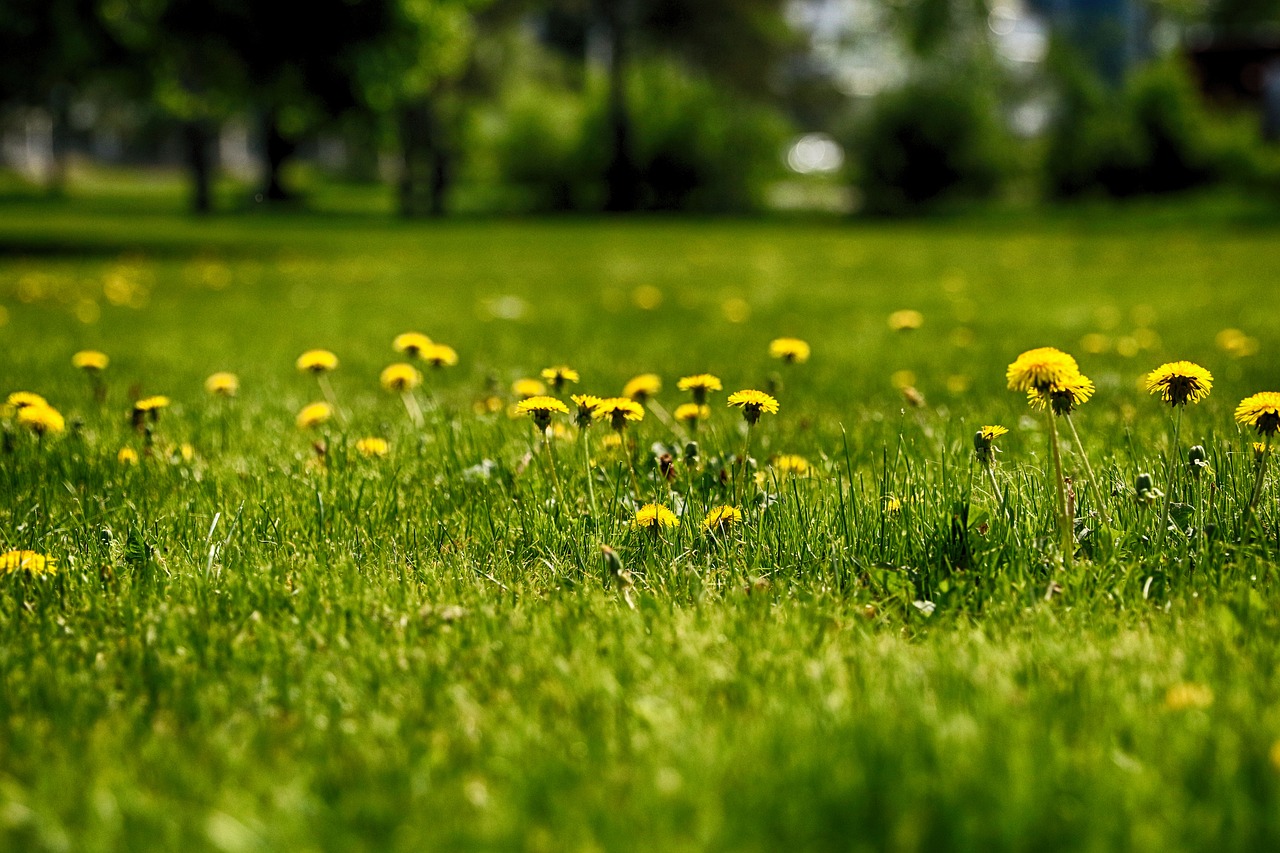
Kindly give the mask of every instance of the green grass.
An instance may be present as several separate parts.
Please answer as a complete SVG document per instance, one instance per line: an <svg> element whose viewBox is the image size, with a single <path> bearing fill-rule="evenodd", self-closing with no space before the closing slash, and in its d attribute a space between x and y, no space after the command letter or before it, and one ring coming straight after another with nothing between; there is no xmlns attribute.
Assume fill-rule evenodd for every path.
<svg viewBox="0 0 1280 853"><path fill-rule="evenodd" d="M1278 226L1271 214L1230 205L925 222L479 220L417 225L339 214L250 215L195 222L138 201L114 212L108 198L69 202L11 201L0 213L0 392L38 391L67 416L68 433L41 441L9 424L0 461L0 550L30 548L57 558L54 577L0 577L0 847L17 850L601 850L1263 850L1280 846L1279 514L1270 480L1252 532L1239 530L1253 480L1252 438L1231 417L1241 397L1276 386ZM654 444L681 459L687 438L652 412L631 433L639 496L624 458L603 451L604 426L555 440L555 480L528 421L475 409L489 395L511 404L510 382L561 362L579 369L584 392L614 394L632 374L659 372L665 412L682 401L675 379L705 370L723 377L726 391L779 384L780 414L764 418L749 439L760 482L726 461L746 444L739 417L716 394L693 467L678 460L670 487L655 473ZM1065 452L1082 515L1077 559L1066 569L1056 555L1045 421L1005 388L1004 368L1021 351L1043 344L1073 351L1099 391L1075 416L1113 524L1101 524L1078 452ZM1204 444L1212 470L1194 481L1179 461L1166 481L1172 417L1137 381L1160 362L1186 358L1214 371L1213 395L1185 413L1177 455ZM396 334L415 328L458 348L460 366L427 375L422 430L377 382ZM295 413L322 392L292 364L310 347L332 348L343 362L331 379L343 417L312 433L294 426ZM986 422L1008 425L996 473L1009 504L999 506L973 460L971 434ZM1132 484L1144 471L1173 496L1173 518L1194 532L1159 535L1158 509L1137 504ZM635 505L652 499L682 511L681 526L660 540L630 525ZM126 418L132 396L168 394L149 452ZM88 346L111 354L102 406L69 356ZM698 531L707 508L736 501L746 522L718 542ZM786 333L812 342L813 360L787 368L767 358L768 340ZM216 369L240 375L238 399L211 400L201 384ZM1225 327L1255 338L1258 354L1235 358L1214 343ZM769 465L781 452L805 455L814 475L783 479ZM923 312L921 330L892 332L886 317L902 307ZM373 434L391 441L386 459L361 459L353 442ZM909 370L926 406L908 407L891 376ZM615 548L625 573L610 573L600 546ZM1086 353L1081 338L1103 333L1107 351ZM116 461L126 445L144 455L137 467Z"/></svg>

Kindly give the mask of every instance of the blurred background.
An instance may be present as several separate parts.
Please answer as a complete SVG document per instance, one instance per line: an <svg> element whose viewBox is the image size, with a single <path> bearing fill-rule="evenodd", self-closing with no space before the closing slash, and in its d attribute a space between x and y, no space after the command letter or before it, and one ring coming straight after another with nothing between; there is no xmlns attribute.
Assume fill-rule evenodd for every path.
<svg viewBox="0 0 1280 853"><path fill-rule="evenodd" d="M1073 198L1124 198L1219 186L1280 198L1280 0L367 0L5 0L0 6L0 198L108 193L172 199L199 214L281 206L415 216L503 213L682 211L704 214L796 210L837 214L900 215L990 203L1049 204Z"/></svg>

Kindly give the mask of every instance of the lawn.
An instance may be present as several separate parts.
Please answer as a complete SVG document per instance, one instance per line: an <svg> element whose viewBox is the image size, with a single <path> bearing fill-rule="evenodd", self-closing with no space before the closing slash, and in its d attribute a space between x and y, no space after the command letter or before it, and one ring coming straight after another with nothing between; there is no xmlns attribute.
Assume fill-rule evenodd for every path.
<svg viewBox="0 0 1280 853"><path fill-rule="evenodd" d="M0 849L93 850L1263 850L1280 848L1280 513L1274 459L1249 526L1259 438L1232 419L1241 398L1280 386L1280 219L1251 209L1195 205L915 222L459 219L437 224L335 214L240 214L198 222L141 202L12 200L0 208L0 393L42 394L65 418L65 431L40 437L5 416L0 450L0 551L32 549L56 562L56 572L0 574ZM1019 353L1041 345L1077 358L1097 393L1066 419L1052 419L1006 388L1006 369ZM546 441L516 412L513 383L564 363L582 380L560 392L571 415L558 415ZM607 420L574 426L571 392L613 396L642 372L662 378L662 389L616 434ZM457 366L418 364L425 381L406 395L383 389L394 337L419 330L458 354ZM1210 369L1208 399L1174 414L1140 380L1163 362L1187 358ZM1077 520L1065 554L1055 527L1056 483L1050 461L1049 423L1061 429ZM724 382L695 431L675 420L678 378L711 372ZM780 403L750 430L725 398L739 388L771 391ZM1006 426L990 476L974 456L979 427ZM781 335L807 340L813 356L803 364L770 359L770 342ZM294 367L303 352L330 349L340 361L321 378ZM679 517L657 532L634 524L640 506L659 502ZM111 358L101 375L75 369L71 355L90 348ZM163 394L171 402L133 428L133 401ZM303 406L330 398L327 421L300 427ZM239 379L235 397L204 390L215 371ZM704 529L716 506L741 510L724 529ZM386 456L366 455L356 444L386 439ZM1205 448L1206 467L1186 464L1191 445Z"/></svg>

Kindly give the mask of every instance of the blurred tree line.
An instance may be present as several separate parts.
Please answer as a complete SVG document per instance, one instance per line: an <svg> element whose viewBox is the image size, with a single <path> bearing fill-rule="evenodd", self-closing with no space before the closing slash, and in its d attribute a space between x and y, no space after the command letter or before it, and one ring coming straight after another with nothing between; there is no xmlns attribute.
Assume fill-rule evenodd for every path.
<svg viewBox="0 0 1280 853"><path fill-rule="evenodd" d="M196 211L212 209L219 133L230 122L251 123L262 166L255 195L268 203L293 198L288 167L302 148L324 134L343 139L348 172L390 180L402 214L445 214L461 178L489 187L499 209L614 211L665 210L732 211L759 208L769 185L785 175L780 154L798 129L827 132L852 152L844 171L869 213L903 213L996 194L1030 178L1048 197L1164 192L1221 180L1271 180L1270 166L1246 131L1207 112L1185 67L1175 60L1152 64L1114 82L1090 66L1079 46L1057 37L1035 76L1009 67L993 48L991 22L1003 0L901 0L866 4L847 40L892 43L906 72L872 97L851 97L815 59L815 41L794 24L796 7L821 0L190 0L5 0L0 6L0 107L36 107L49 116L52 159L47 181L54 192L64 183L75 103L129 104L152 136L179 141ZM1150 5L1151 20L1244 33L1280 19L1280 0L1161 0ZM1051 119L1032 141L1012 133L1011 110L1032 100L1045 105Z"/></svg>

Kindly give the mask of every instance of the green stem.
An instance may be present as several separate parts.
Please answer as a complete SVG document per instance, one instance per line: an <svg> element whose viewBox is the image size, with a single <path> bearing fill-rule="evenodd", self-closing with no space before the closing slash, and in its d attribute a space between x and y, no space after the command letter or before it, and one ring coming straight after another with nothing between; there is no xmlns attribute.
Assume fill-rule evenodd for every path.
<svg viewBox="0 0 1280 853"><path fill-rule="evenodd" d="M1165 497L1160 517L1160 528L1157 540L1157 551L1162 548L1168 530L1173 490L1173 480L1174 462L1179 454L1179 441L1183 407L1178 407L1174 422L1173 441L1168 456L1166 467L1165 488Z"/></svg>
<svg viewBox="0 0 1280 853"><path fill-rule="evenodd" d="M1068 413L1065 417L1073 436L1076 447L1084 464L1092 496L1097 506L1099 517L1104 523L1109 524L1110 520L1105 507L1097 480L1072 419Z"/></svg>
<svg viewBox="0 0 1280 853"><path fill-rule="evenodd" d="M1272 435L1267 433L1264 451L1259 460L1255 481L1250 500L1244 515L1241 531L1241 539L1247 536L1254 511L1261 494L1265 478L1265 474L1271 451L1272 443Z"/></svg>
<svg viewBox="0 0 1280 853"><path fill-rule="evenodd" d="M1046 413L1050 428L1051 452L1055 472L1059 531L1064 566L1071 567L1074 555L1074 534L1072 529L1073 521L1068 514L1065 482L1059 445L1059 438L1054 415L1050 407Z"/></svg>

